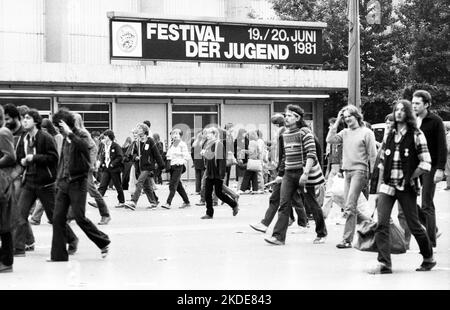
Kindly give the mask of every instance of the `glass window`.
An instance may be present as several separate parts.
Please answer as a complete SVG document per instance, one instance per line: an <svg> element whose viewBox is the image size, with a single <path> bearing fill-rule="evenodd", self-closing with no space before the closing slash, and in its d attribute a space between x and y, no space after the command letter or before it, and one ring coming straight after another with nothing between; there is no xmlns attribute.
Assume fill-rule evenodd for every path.
<svg viewBox="0 0 450 310"><path fill-rule="evenodd" d="M58 107L66 107L71 111L75 113L79 113L81 115L84 122L84 125L89 132L96 131L102 132L106 130L111 128L111 115L110 111L111 107L110 103L61 103Z"/></svg>
<svg viewBox="0 0 450 310"><path fill-rule="evenodd" d="M30 108L37 109L40 113L40 115L44 118L48 118L51 113L51 99L49 98L24 98L0 97L0 105L4 105L10 103L11 103L17 106L25 105L29 107Z"/></svg>
<svg viewBox="0 0 450 310"><path fill-rule="evenodd" d="M172 105L172 112L213 112L217 113L218 109L218 106L214 104L214 105L197 104L187 105L183 105L176 104Z"/></svg>

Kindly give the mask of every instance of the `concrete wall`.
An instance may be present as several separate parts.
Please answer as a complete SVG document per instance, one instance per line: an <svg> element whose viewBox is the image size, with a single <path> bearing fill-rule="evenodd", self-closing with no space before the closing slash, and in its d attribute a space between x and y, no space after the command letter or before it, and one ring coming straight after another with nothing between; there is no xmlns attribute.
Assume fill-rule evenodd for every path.
<svg viewBox="0 0 450 310"><path fill-rule="evenodd" d="M136 103L136 100L126 99L121 99L116 105L116 113L113 114L113 130L116 134L117 140L121 146L127 137L131 135L131 131L136 125L136 124L145 120L149 120L152 124L151 131L160 135L161 141L167 141L167 104L163 100L153 101L148 99L140 101L142 103Z"/></svg>
<svg viewBox="0 0 450 310"><path fill-rule="evenodd" d="M105 65L48 64L20 64L0 63L0 81L35 82L89 83L102 83L123 84L159 85L186 86L190 85L205 86L222 86L282 88L300 89L304 88L347 89L347 71L307 70L286 70L255 68L215 68L211 67L199 68L178 68L171 70L164 68L152 66L127 66Z"/></svg>

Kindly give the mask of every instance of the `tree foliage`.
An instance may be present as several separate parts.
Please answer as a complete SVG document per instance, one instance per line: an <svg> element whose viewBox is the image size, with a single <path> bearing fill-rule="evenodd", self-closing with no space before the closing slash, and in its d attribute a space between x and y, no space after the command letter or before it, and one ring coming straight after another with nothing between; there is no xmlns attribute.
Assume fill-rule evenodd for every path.
<svg viewBox="0 0 450 310"><path fill-rule="evenodd" d="M449 98L447 94L450 90L450 51L449 47L450 37L450 7L447 0L405 0L397 8L392 8L392 0L379 0L381 7L381 24L368 24L366 17L370 11L367 5L369 1L359 0L360 12L361 87L362 111L369 122L382 122L386 114L390 112L392 103L398 98L407 97L411 89L423 88L431 91L433 98L433 108L442 115L446 111L450 115ZM327 27L323 32L323 69L332 70L347 70L348 41L347 0L270 0L280 19L327 22ZM335 114L346 101L346 91L341 94L333 93L325 103L324 112L324 121Z"/></svg>

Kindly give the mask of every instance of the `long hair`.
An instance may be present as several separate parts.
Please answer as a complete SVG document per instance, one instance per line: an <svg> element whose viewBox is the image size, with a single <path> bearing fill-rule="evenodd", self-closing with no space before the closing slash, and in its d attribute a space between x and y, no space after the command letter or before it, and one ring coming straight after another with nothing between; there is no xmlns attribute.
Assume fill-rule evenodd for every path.
<svg viewBox="0 0 450 310"><path fill-rule="evenodd" d="M74 116L75 126L77 129L81 129L85 130L85 128L82 116L78 113L73 113Z"/></svg>
<svg viewBox="0 0 450 310"><path fill-rule="evenodd" d="M352 105L346 105L348 106L344 106L341 110L340 113L342 113L345 111L347 111L350 115L355 117L357 119L358 123L361 127L364 126L365 126L363 116L356 106Z"/></svg>
<svg viewBox="0 0 450 310"><path fill-rule="evenodd" d="M397 127L398 122L396 121L395 116L395 111L397 107L399 104L403 104L403 105L405 112L405 124L406 122L408 128L411 129L418 129L417 125L417 121L410 101L403 99L396 101L393 106L394 122L392 129Z"/></svg>
<svg viewBox="0 0 450 310"><path fill-rule="evenodd" d="M59 123L62 119L69 127L72 131L75 126L74 122L75 124L74 116L70 111L69 109L62 107L64 108L61 108L53 115L52 120L53 124L57 127L59 128Z"/></svg>
<svg viewBox="0 0 450 310"><path fill-rule="evenodd" d="M54 125L53 124L48 118L44 118L42 121L41 126L42 129L46 129L48 133L52 136L56 136L57 134L57 132Z"/></svg>
<svg viewBox="0 0 450 310"><path fill-rule="evenodd" d="M286 108L286 110L288 110L297 114L301 116L300 121L299 119L296 123L298 128L308 127L308 126L304 120L304 111L300 106L292 104L289 104Z"/></svg>

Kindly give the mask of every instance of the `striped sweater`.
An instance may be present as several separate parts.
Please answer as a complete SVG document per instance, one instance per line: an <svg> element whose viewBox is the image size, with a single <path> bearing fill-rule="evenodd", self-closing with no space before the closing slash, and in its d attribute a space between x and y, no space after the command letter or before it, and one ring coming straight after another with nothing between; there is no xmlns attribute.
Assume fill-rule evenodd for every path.
<svg viewBox="0 0 450 310"><path fill-rule="evenodd" d="M293 130L286 130L283 134L283 140L282 138L283 147L282 151L283 151L281 163L278 175L283 176L285 170L290 170L299 169L303 168L306 164L307 158L312 158L315 166L317 163L317 158L314 137L311 131L307 127L300 128L302 129L297 128Z"/></svg>

